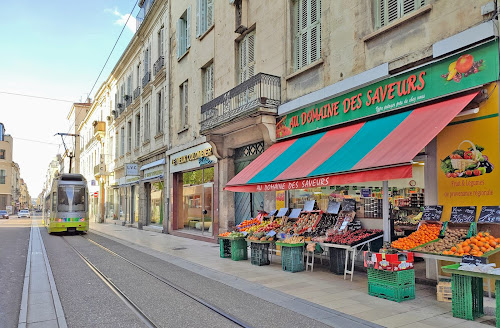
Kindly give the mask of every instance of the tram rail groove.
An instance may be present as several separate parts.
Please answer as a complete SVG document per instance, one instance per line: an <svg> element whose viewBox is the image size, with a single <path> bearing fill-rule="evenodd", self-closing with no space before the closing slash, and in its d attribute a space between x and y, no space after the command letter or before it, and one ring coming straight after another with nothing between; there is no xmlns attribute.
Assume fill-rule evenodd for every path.
<svg viewBox="0 0 500 328"><path fill-rule="evenodd" d="M104 283L130 308L134 313L147 327L152 328L156 328L158 327L126 294L122 291L91 262L87 258L65 239L63 235L63 239L77 254Z"/></svg>
<svg viewBox="0 0 500 328"><path fill-rule="evenodd" d="M82 235L81 237L101 248L107 252L119 258L140 270L147 274L172 288L193 300L225 318L239 326L245 328L252 328L254 327L228 313L218 307L207 302L201 298L193 294L187 290L168 280L160 276L140 265L120 255L103 245L87 237ZM91 268L94 266L80 253L71 245L70 245L87 263L92 265ZM120 290L110 281L108 282L113 286L118 290ZM124 298L129 302L133 304L128 298ZM107 278L101 273L102 277ZM143 314L142 310L139 312ZM94 268L99 272L97 268Z"/></svg>

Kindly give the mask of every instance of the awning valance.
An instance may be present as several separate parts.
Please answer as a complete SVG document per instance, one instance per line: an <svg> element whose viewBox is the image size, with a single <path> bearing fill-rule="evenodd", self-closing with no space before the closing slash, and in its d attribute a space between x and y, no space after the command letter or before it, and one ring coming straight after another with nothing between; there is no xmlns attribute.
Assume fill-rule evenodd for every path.
<svg viewBox="0 0 500 328"><path fill-rule="evenodd" d="M284 141L273 145L227 183L225 190L240 192L252 192L276 190L299 189L371 181L380 181L412 177L411 161L478 93L473 93L388 116L303 137Z"/></svg>

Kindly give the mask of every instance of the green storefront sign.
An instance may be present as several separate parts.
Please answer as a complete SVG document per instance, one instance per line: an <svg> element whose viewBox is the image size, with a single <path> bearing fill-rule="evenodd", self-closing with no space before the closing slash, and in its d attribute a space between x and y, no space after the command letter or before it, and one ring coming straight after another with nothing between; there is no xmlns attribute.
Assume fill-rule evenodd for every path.
<svg viewBox="0 0 500 328"><path fill-rule="evenodd" d="M279 119L276 128L276 135L278 139L297 135L308 132L407 107L436 98L455 93L495 81L499 75L499 54L497 41L490 42L469 50L433 63L350 92L301 109L287 114Z"/></svg>

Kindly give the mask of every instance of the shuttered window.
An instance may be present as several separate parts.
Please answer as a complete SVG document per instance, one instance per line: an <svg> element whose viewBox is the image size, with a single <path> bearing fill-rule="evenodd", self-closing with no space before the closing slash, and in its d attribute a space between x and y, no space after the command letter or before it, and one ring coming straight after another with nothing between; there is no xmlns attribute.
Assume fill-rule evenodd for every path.
<svg viewBox="0 0 500 328"><path fill-rule="evenodd" d="M120 156L124 156L125 150L125 128L123 127L121 127L120 132Z"/></svg>
<svg viewBox="0 0 500 328"><path fill-rule="evenodd" d="M214 4L214 0L197 0L196 17L196 37L198 38L208 30L214 23L213 15L214 9L213 10Z"/></svg>
<svg viewBox="0 0 500 328"><path fill-rule="evenodd" d="M190 5L187 9L179 19L177 23L177 33L176 31L177 39L177 59L179 59L187 52L190 47L190 36L191 14L191 9Z"/></svg>
<svg viewBox="0 0 500 328"><path fill-rule="evenodd" d="M4 170L0 170L0 184L6 184L6 171Z"/></svg>
<svg viewBox="0 0 500 328"><path fill-rule="evenodd" d="M156 133L159 134L163 132L163 100L162 102L163 94L160 88L160 92L157 93L157 112Z"/></svg>
<svg viewBox="0 0 500 328"><path fill-rule="evenodd" d="M320 59L321 55L321 0L296 0L293 7L294 13L294 68L297 70L314 62Z"/></svg>
<svg viewBox="0 0 500 328"><path fill-rule="evenodd" d="M239 83L243 82L255 75L255 30L245 36L239 43L239 77Z"/></svg>
<svg viewBox="0 0 500 328"><path fill-rule="evenodd" d="M137 149L140 145L140 133L141 129L140 125L141 125L140 113L136 115L136 119L135 126L136 132L135 145Z"/></svg>
<svg viewBox="0 0 500 328"><path fill-rule="evenodd" d="M144 142L149 141L150 139L150 124L151 126L150 117L150 109L149 102L145 104L144 109Z"/></svg>
<svg viewBox="0 0 500 328"><path fill-rule="evenodd" d="M374 0L375 20L375 29L378 29L387 25L424 6L429 0Z"/></svg>
<svg viewBox="0 0 500 328"><path fill-rule="evenodd" d="M127 152L131 152L132 146L132 121L129 121L127 124Z"/></svg>
<svg viewBox="0 0 500 328"><path fill-rule="evenodd" d="M189 100L188 93L188 81L185 81L180 87L180 116L181 126L182 128L186 128L188 123L188 98Z"/></svg>
<svg viewBox="0 0 500 328"><path fill-rule="evenodd" d="M203 91L204 103L206 103L210 101L214 98L214 86L213 67L213 63L211 63L211 64L204 68L203 71Z"/></svg>

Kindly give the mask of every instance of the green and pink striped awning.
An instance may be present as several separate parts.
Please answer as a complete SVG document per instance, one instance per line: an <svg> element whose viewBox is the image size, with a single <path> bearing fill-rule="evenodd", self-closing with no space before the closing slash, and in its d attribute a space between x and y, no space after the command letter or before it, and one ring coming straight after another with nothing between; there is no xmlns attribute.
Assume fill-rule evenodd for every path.
<svg viewBox="0 0 500 328"><path fill-rule="evenodd" d="M467 95L379 118L307 136L284 141L274 144L226 184L225 190L240 192L251 192L296 189L371 181L380 181L412 177L411 160L478 94L476 92Z"/></svg>

